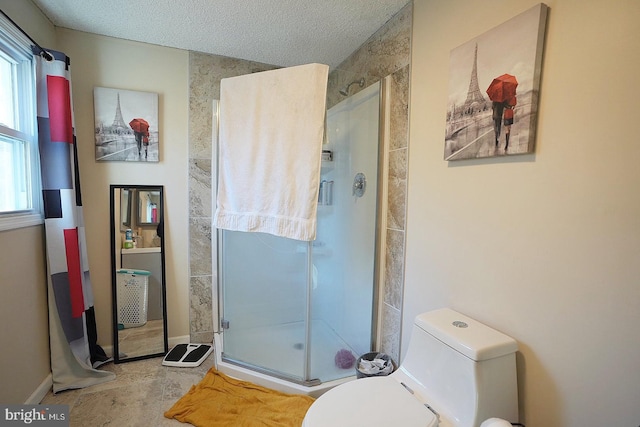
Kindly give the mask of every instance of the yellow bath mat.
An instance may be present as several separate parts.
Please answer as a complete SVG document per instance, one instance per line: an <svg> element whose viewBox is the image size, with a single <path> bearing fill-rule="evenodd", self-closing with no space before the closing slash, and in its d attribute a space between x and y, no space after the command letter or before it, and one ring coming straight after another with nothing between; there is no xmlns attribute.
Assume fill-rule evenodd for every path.
<svg viewBox="0 0 640 427"><path fill-rule="evenodd" d="M315 399L308 396L288 394L266 388L252 383L231 378L211 368L200 383L191 387L190 391L176 402L171 409L165 412L165 417L192 424L198 427L252 427L257 426L290 427L300 427L307 411Z"/></svg>

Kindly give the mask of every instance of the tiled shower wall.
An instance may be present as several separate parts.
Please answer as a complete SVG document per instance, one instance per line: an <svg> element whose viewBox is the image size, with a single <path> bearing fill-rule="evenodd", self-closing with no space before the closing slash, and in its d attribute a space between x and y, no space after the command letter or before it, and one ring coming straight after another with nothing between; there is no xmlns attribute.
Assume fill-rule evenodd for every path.
<svg viewBox="0 0 640 427"><path fill-rule="evenodd" d="M344 98L337 91L350 82L365 77L367 87L387 76L391 76L391 102L387 221L386 236L386 259L382 311L382 340L379 347L395 360L399 359L402 298L404 282L404 264L408 137L408 108L412 5L409 3L329 75L327 103L328 109ZM189 190L190 342L213 342L213 317L212 292L215 279L212 261L212 226L213 206L211 194L212 184L212 131L213 101L220 97L220 79L277 68L270 65L213 55L190 52L189 109ZM361 89L357 85L352 85L351 95Z"/></svg>

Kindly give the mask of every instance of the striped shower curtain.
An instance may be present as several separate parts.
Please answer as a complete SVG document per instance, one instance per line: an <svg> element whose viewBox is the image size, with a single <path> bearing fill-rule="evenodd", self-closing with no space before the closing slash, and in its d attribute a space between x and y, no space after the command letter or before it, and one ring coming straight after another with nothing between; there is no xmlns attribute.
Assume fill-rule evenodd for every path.
<svg viewBox="0 0 640 427"><path fill-rule="evenodd" d="M65 390L85 387L115 379L115 373L94 369L109 360L97 342L92 290L88 265L78 167L78 161L71 95L69 58L64 53L47 50L54 56L52 61L37 55L39 50L35 48L36 65L37 120L44 208L46 244L48 271L48 296L51 363L54 393Z"/></svg>

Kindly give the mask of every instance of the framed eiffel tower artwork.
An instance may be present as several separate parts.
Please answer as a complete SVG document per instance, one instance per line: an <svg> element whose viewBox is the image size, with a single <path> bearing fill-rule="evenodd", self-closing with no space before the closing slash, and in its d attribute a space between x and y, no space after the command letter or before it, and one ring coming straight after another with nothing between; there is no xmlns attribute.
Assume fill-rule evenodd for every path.
<svg viewBox="0 0 640 427"><path fill-rule="evenodd" d="M513 155L530 153L534 151L541 69L548 7L541 3L458 47L450 52L449 86L445 133L444 159L449 161Z"/></svg>
<svg viewBox="0 0 640 427"><path fill-rule="evenodd" d="M99 87L94 87L95 136L95 159L100 162L107 161L159 162L158 101L158 94L154 93Z"/></svg>

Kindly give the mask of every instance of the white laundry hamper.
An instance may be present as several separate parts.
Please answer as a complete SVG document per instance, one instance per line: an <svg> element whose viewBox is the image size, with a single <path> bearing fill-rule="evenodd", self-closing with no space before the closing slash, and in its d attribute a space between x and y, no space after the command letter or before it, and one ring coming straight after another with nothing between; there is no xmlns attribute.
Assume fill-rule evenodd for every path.
<svg viewBox="0 0 640 427"><path fill-rule="evenodd" d="M145 325L147 321L148 301L148 287L150 272L143 270L122 269L117 271L117 285L118 329L138 327Z"/></svg>

